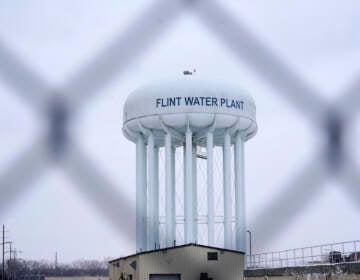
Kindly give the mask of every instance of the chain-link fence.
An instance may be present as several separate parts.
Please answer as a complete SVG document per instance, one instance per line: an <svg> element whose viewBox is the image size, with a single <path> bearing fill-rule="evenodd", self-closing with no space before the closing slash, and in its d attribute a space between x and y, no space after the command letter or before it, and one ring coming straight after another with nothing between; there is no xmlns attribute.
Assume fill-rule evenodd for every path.
<svg viewBox="0 0 360 280"><path fill-rule="evenodd" d="M49 167L54 165L62 169L74 182L77 189L107 218L120 234L131 235L119 221L133 215L134 205L125 199L121 188L116 187L85 154L80 144L76 143L69 132L69 127L75 120L76 115L86 106L88 101L100 92L114 77L123 74L130 63L148 50L154 41L162 35L181 14L190 12L241 61L262 79L273 87L280 96L285 99L308 120L310 125L320 134L324 134L328 141L323 145L299 174L258 216L253 225L258 233L257 239L264 243L268 242L287 227L295 215L303 210L311 200L309 195L316 196L322 188L331 174L341 181L343 191L360 207L359 172L352 154L347 154L344 148L344 137L358 113L360 79L356 78L343 92L337 100L330 101L325 98L299 75L289 64L273 51L244 24L227 10L220 1L190 0L179 0L169 1L159 0L148 6L141 15L130 24L125 32L115 37L112 42L78 72L73 75L62 88L54 88L28 65L5 43L0 40L0 79L41 118L47 126L47 130L9 165L0 176L0 218L6 211ZM254 256L251 266L262 265L267 262L267 258ZM299 258L295 255L293 262ZM310 260L306 256L305 263Z"/></svg>

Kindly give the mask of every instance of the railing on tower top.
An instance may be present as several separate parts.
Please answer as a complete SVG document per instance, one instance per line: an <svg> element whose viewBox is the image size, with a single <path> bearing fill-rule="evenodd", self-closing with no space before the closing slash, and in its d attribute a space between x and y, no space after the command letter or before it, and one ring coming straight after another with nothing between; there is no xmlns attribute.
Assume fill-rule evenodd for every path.
<svg viewBox="0 0 360 280"><path fill-rule="evenodd" d="M360 240L352 241L307 247L278 251L248 255L246 257L246 265L247 269L253 269L274 268L287 267L306 266L328 264L351 262L360 262Z"/></svg>

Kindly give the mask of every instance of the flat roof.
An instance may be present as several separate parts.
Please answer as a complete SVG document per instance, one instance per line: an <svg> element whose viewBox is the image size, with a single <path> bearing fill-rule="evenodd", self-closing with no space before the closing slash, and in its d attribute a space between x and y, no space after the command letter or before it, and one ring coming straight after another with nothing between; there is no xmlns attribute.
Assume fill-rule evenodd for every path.
<svg viewBox="0 0 360 280"><path fill-rule="evenodd" d="M112 263L120 260L125 259L132 257L134 257L140 255L149 254L149 253L165 251L175 249L192 246L204 248L217 250L234 253L241 254L245 254L244 252L235 250L228 249L217 247L204 245L193 243L190 243L186 244L177 246L161 248L162 249L157 249L153 250L145 251L122 257L115 259L109 261L109 263Z"/></svg>

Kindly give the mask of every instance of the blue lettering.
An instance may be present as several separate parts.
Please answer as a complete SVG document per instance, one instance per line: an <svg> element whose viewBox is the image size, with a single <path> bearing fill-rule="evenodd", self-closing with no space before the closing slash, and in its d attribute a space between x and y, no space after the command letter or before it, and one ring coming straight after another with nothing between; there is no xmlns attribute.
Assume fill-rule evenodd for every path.
<svg viewBox="0 0 360 280"><path fill-rule="evenodd" d="M237 99L236 104L236 108L241 109L239 110L243 110L243 101L238 101Z"/></svg>
<svg viewBox="0 0 360 280"><path fill-rule="evenodd" d="M201 96L203 97L198 97L194 96L196 97L184 97L185 102L184 103L185 106L219 106L228 108L232 108L236 109L243 110L244 105L244 101L237 100L225 98L207 97ZM181 106L182 102L182 97L169 97L165 98L156 98L156 108L161 107L168 107Z"/></svg>
<svg viewBox="0 0 360 280"><path fill-rule="evenodd" d="M169 106L175 106L176 98L175 97L173 98L169 98Z"/></svg>
<svg viewBox="0 0 360 280"><path fill-rule="evenodd" d="M210 106L218 106L218 99L215 97L213 97L212 100L212 105Z"/></svg>
<svg viewBox="0 0 360 280"><path fill-rule="evenodd" d="M211 103L211 98L210 97L206 97L206 106L212 106Z"/></svg>
<svg viewBox="0 0 360 280"><path fill-rule="evenodd" d="M193 97L185 97L185 102L186 106L192 106L193 104Z"/></svg>
<svg viewBox="0 0 360 280"><path fill-rule="evenodd" d="M176 97L177 101L177 106L180 106L180 103L181 97Z"/></svg>
<svg viewBox="0 0 360 280"><path fill-rule="evenodd" d="M229 106L229 101L226 97L226 106L227 108L231 108L231 103Z"/></svg>
<svg viewBox="0 0 360 280"><path fill-rule="evenodd" d="M221 98L221 106L222 106L226 103L226 99L225 98Z"/></svg>
<svg viewBox="0 0 360 280"><path fill-rule="evenodd" d="M161 99L159 98L157 98L156 101L156 107L158 107L161 103Z"/></svg>
<svg viewBox="0 0 360 280"><path fill-rule="evenodd" d="M192 105L200 105L199 99L200 98L196 97L194 99L194 104Z"/></svg>

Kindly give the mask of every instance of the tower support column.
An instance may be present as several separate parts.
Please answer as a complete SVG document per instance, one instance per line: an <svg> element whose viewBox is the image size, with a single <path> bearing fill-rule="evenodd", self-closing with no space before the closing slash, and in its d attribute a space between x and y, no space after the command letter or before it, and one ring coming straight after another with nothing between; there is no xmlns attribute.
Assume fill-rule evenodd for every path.
<svg viewBox="0 0 360 280"><path fill-rule="evenodd" d="M231 160L230 153L231 143L230 134L228 130L226 130L224 135L223 156L223 176L224 210L224 247L227 249L231 249L232 241L232 211L231 188Z"/></svg>
<svg viewBox="0 0 360 280"><path fill-rule="evenodd" d="M151 131L148 137L148 147L149 165L148 170L149 168L149 174L148 189L149 201L148 199L149 205L148 209L149 211L149 229L147 249L150 250L155 249L156 243L156 236L155 238L156 230L156 213L155 209L156 195L156 176L158 176L157 171L156 165L157 163L155 159L156 155L154 154L156 153L155 149L154 136Z"/></svg>
<svg viewBox="0 0 360 280"><path fill-rule="evenodd" d="M171 205L172 203L171 211L171 215L172 223L171 223L173 235L173 241L172 239L173 245L176 245L176 204L175 200L176 192L175 185L176 187L175 172L175 158L176 148L174 144L172 144L171 151L171 172L172 184L172 188Z"/></svg>
<svg viewBox="0 0 360 280"><path fill-rule="evenodd" d="M185 182L184 191L184 206L185 228L185 243L193 243L194 241L193 233L194 233L193 209L193 171L192 162L193 164L192 153L192 133L189 126L186 131L185 140L185 170L184 175L185 173L184 184Z"/></svg>
<svg viewBox="0 0 360 280"><path fill-rule="evenodd" d="M172 138L170 133L166 133L165 138L165 193L166 205L165 209L166 223L166 246L169 247L173 246L175 238L175 230L174 232L175 224L175 217L174 212L175 214L174 195L175 197L173 182L174 184L173 173L173 157Z"/></svg>
<svg viewBox="0 0 360 280"><path fill-rule="evenodd" d="M196 150L197 148L195 144L193 144L192 147L192 169L193 189L193 234L193 238L195 243L197 242L198 230L198 225L197 221L198 217L197 206L198 199L197 198L197 159Z"/></svg>
<svg viewBox="0 0 360 280"><path fill-rule="evenodd" d="M208 131L207 136L207 191L208 191L207 195L207 199L208 225L208 245L210 246L214 246L215 244L215 239L214 234L215 230L214 223L214 197L213 174L213 133Z"/></svg>
<svg viewBox="0 0 360 280"><path fill-rule="evenodd" d="M159 225L159 148L155 146L154 151L154 172L155 176L154 181L154 247L159 248L160 246Z"/></svg>
<svg viewBox="0 0 360 280"><path fill-rule="evenodd" d="M146 250L147 246L147 190L146 181L147 177L146 166L146 147L143 134L139 133L136 144L136 247L137 251Z"/></svg>
<svg viewBox="0 0 360 280"><path fill-rule="evenodd" d="M237 132L236 136L234 153L235 171L235 215L236 219L235 224L236 248L236 250L245 252L245 234L246 230L245 209L245 197L244 174L244 142L241 133Z"/></svg>

